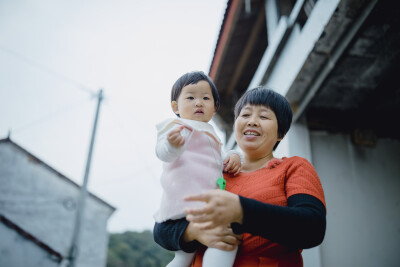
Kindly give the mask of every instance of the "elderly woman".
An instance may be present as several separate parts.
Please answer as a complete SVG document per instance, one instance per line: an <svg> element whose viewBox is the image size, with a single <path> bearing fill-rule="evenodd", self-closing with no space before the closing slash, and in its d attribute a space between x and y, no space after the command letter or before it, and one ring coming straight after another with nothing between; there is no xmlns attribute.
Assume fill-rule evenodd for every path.
<svg viewBox="0 0 400 267"><path fill-rule="evenodd" d="M186 209L187 218L173 222L169 221L154 225L154 240L166 249L173 250L181 249L187 252L197 251L192 266L201 266L205 246L230 251L240 244L234 266L302 266L301 250L319 245L323 241L326 225L326 212L323 190L316 171L306 159L299 157L294 157L278 159L273 156L274 151L289 129L292 119L292 113L289 104L283 96L269 89L259 87L246 92L236 104L234 129L237 143L243 152L244 162L240 174L236 176L224 173L226 181L226 191L214 190L199 195L186 197L186 201L202 201L206 204L199 208Z"/></svg>

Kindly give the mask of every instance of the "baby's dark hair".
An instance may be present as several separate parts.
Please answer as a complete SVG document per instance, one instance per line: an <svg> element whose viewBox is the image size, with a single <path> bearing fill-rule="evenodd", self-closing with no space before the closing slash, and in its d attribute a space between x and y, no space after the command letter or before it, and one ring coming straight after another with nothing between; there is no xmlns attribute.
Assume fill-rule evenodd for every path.
<svg viewBox="0 0 400 267"><path fill-rule="evenodd" d="M246 104L253 105L261 105L269 108L274 111L277 119L278 127L278 137L283 138L286 134L291 126L292 118L293 114L289 103L285 97L274 91L262 86L260 86L253 89L246 91L238 101L235 107L234 114L236 120L240 113L242 109ZM279 140L274 146L273 150L275 150L279 144Z"/></svg>
<svg viewBox="0 0 400 267"><path fill-rule="evenodd" d="M200 81L203 80L208 82L211 88L212 93L214 100L214 106L217 111L220 105L220 100L218 92L215 85L214 84L210 77L203 72L201 71L192 71L194 72L189 72L181 76L174 84L171 91L171 102L173 101L177 101L182 91L183 87L184 87L191 84L196 84Z"/></svg>

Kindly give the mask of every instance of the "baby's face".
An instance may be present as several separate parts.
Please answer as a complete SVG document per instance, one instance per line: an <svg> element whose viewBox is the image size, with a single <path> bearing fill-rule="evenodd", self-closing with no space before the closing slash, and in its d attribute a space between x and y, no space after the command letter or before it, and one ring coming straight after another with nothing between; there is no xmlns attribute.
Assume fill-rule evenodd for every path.
<svg viewBox="0 0 400 267"><path fill-rule="evenodd" d="M202 80L195 84L190 84L182 88L181 93L177 101L172 101L172 107L175 113L180 115L181 118L194 120L204 122L209 122L216 111L214 104L214 99L212 93L211 87L207 81Z"/></svg>

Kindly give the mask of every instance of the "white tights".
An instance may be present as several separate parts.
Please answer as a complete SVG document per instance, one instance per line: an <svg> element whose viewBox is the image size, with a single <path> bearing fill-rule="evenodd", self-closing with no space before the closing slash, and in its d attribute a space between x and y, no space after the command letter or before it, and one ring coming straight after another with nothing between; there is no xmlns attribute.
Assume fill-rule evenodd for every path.
<svg viewBox="0 0 400 267"><path fill-rule="evenodd" d="M213 248L207 248L207 249L203 257L203 262L202 267L213 267L217 266L226 267L232 267L236 256L237 248L232 251L225 251ZM193 259L195 253L188 253L181 251L176 251L174 259L165 267L189 267Z"/></svg>

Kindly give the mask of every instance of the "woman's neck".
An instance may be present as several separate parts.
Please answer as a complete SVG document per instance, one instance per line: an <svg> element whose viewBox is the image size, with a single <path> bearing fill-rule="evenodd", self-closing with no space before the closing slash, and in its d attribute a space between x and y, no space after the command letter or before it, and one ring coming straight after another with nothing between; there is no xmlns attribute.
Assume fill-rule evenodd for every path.
<svg viewBox="0 0 400 267"><path fill-rule="evenodd" d="M272 159L274 158L272 151L271 153L269 153L269 154L257 157L250 157L246 155L244 157L244 162L243 166L242 171L248 172L257 170L267 166L268 162Z"/></svg>

